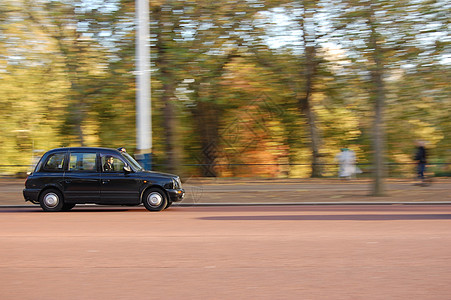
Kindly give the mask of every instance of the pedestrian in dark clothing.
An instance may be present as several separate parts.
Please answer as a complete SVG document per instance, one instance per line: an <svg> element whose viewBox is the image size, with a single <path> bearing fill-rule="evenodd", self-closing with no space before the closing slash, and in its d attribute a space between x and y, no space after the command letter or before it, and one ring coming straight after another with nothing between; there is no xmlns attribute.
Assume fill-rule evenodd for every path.
<svg viewBox="0 0 451 300"><path fill-rule="evenodd" d="M417 143L417 148L416 153L414 158L417 163L417 174L419 179L423 180L424 178L424 173L426 168L427 158L427 154L425 146L425 142L419 141Z"/></svg>

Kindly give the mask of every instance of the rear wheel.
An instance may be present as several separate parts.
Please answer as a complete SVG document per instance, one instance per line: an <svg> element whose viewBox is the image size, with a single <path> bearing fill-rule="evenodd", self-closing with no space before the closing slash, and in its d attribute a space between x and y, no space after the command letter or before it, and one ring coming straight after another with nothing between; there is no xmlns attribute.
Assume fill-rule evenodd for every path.
<svg viewBox="0 0 451 300"><path fill-rule="evenodd" d="M63 209L64 205L63 197L61 193L58 190L54 189L48 189L43 192L40 197L40 205L43 210L49 212L55 212L60 211Z"/></svg>
<svg viewBox="0 0 451 300"><path fill-rule="evenodd" d="M167 198L165 194L162 190L153 188L155 189L150 189L144 193L143 201L142 201L147 210L152 211L160 211L166 208L168 202Z"/></svg>

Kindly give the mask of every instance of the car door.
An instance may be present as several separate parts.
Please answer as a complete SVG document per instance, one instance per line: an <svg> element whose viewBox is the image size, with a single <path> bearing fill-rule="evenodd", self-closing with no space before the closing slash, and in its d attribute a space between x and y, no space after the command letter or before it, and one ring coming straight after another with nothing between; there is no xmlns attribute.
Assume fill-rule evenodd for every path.
<svg viewBox="0 0 451 300"><path fill-rule="evenodd" d="M65 201L75 203L95 203L100 201L100 174L98 164L98 157L95 151L78 151L69 153L69 159L68 168L65 174L64 181L64 191Z"/></svg>
<svg viewBox="0 0 451 300"><path fill-rule="evenodd" d="M127 173L123 170L126 163L121 156L114 154L101 154L101 164L102 168L101 179L101 193L100 195L102 204L139 204L139 196L140 180L134 177L132 173Z"/></svg>

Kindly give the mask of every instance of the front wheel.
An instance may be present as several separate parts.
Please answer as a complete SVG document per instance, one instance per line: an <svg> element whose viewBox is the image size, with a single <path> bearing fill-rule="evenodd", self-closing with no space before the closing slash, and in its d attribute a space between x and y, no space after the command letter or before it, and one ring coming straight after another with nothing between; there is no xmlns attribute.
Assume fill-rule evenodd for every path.
<svg viewBox="0 0 451 300"><path fill-rule="evenodd" d="M45 191L44 191L40 197L40 205L43 210L49 212L57 212L62 210L64 206L63 196L62 195L58 190L54 189L50 189Z"/></svg>
<svg viewBox="0 0 451 300"><path fill-rule="evenodd" d="M63 211L68 211L75 207L76 204L72 203L64 203L62 210Z"/></svg>
<svg viewBox="0 0 451 300"><path fill-rule="evenodd" d="M146 191L143 198L143 203L147 210L152 211L161 211L166 208L168 202L167 198L165 194L162 190L158 189L151 189L147 191Z"/></svg>
<svg viewBox="0 0 451 300"><path fill-rule="evenodd" d="M172 201L168 201L167 205L166 205L165 209L169 208L172 204L173 202Z"/></svg>

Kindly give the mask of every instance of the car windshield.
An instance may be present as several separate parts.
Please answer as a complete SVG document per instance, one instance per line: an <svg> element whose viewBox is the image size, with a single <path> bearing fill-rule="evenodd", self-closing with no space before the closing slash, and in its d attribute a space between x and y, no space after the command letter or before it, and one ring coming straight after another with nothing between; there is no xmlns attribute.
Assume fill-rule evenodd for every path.
<svg viewBox="0 0 451 300"><path fill-rule="evenodd" d="M143 169L137 161L127 153L125 152L123 152L122 155L125 159L130 165L133 169L139 171L143 170Z"/></svg>

